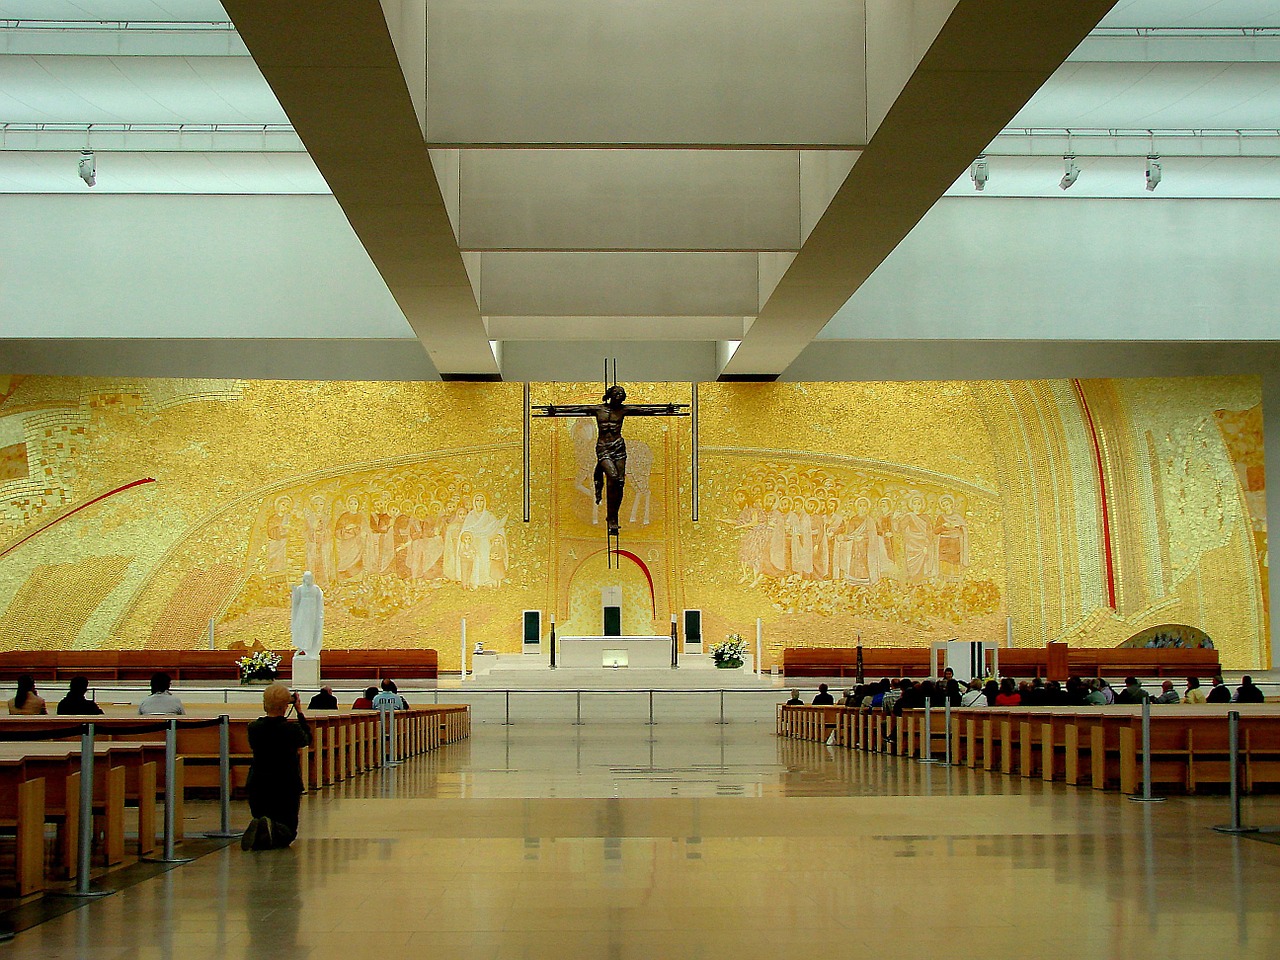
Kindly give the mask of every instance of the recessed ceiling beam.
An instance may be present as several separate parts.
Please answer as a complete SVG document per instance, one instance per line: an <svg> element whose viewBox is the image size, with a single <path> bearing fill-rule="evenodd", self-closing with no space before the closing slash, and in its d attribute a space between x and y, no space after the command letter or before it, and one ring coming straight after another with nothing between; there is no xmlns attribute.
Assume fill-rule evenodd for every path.
<svg viewBox="0 0 1280 960"><path fill-rule="evenodd" d="M317 4L303 0L224 0L226 10L372 260L441 375L448 379L494 379L498 370L435 175L406 75L415 71L415 63L401 65L382 5L378 0L344 0L340 3Z"/></svg>
<svg viewBox="0 0 1280 960"><path fill-rule="evenodd" d="M826 211L723 370L723 379L773 377L782 373L883 260L1099 22L1115 0L1083 0L1074 4L1030 3L1025 0L958 0Z"/></svg>

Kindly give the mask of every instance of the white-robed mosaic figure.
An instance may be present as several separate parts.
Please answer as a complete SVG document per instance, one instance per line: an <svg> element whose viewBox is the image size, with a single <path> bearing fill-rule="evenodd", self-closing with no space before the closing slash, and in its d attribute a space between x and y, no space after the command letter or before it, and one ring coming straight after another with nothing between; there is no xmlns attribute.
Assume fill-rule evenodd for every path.
<svg viewBox="0 0 1280 960"><path fill-rule="evenodd" d="M316 658L320 656L323 640L323 593L320 587L315 584L313 574L309 570L303 574L302 582L292 589L291 627L292 643L302 656Z"/></svg>

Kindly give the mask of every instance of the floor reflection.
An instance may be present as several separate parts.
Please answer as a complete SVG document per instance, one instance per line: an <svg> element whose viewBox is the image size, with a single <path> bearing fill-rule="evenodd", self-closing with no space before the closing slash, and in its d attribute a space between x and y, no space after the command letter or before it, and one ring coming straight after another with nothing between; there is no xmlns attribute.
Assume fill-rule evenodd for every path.
<svg viewBox="0 0 1280 960"><path fill-rule="evenodd" d="M230 847L20 934L5 950L20 958L258 958L349 959L375 952L465 958L772 958L797 951L945 951L957 956L1109 957L1149 952L1164 957L1271 957L1280 944L1280 848L1214 833L1209 827L1225 819L1225 797L1174 798L1157 807L1129 803L1117 795L774 738L762 725L564 726L480 728L472 740L311 795L304 801L302 837L292 850L249 854ZM1280 824L1280 798L1263 796L1246 801L1250 822Z"/></svg>

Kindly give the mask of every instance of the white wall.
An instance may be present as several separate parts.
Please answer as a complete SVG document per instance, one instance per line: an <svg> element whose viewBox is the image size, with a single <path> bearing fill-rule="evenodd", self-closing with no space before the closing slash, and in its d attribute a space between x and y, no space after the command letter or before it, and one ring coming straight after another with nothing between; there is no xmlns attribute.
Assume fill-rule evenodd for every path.
<svg viewBox="0 0 1280 960"><path fill-rule="evenodd" d="M1264 200L1131 200L1011 199L978 197L942 199L823 330L822 338L1160 339L1267 340L1277 336L1276 305L1280 300L1280 203Z"/></svg>
<svg viewBox="0 0 1280 960"><path fill-rule="evenodd" d="M332 196L58 196L0 195L0 338L56 337L229 338L285 337L413 338L409 327Z"/></svg>

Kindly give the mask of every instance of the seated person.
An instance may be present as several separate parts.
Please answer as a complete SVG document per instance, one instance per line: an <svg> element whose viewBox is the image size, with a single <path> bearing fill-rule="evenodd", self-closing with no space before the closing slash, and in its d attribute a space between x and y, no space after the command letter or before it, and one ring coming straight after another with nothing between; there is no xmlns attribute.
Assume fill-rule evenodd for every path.
<svg viewBox="0 0 1280 960"><path fill-rule="evenodd" d="M1018 706L1022 704L1022 696L1012 677L1005 677L1000 684L1000 691L995 698L995 706Z"/></svg>
<svg viewBox="0 0 1280 960"><path fill-rule="evenodd" d="M1094 678L1087 683L1088 691L1084 699L1085 705L1090 705L1097 706L1106 705L1108 701L1103 690L1104 681Z"/></svg>
<svg viewBox="0 0 1280 960"><path fill-rule="evenodd" d="M46 702L37 694L34 678L31 674L22 674L18 677L15 697L9 700L7 704L9 715L43 715L47 713Z"/></svg>
<svg viewBox="0 0 1280 960"><path fill-rule="evenodd" d="M381 691L372 700L373 709L384 710L407 710L409 707L404 697L400 696L395 683L389 679L384 679L381 683Z"/></svg>
<svg viewBox="0 0 1280 960"><path fill-rule="evenodd" d="M798 688L794 688L791 692L791 698L787 700L785 705L793 706L796 705L803 705L804 701L800 697L800 692Z"/></svg>
<svg viewBox="0 0 1280 960"><path fill-rule="evenodd" d="M185 713L181 700L170 692L171 680L170 676L164 672L158 672L152 675L150 683L151 695L143 699L139 706L139 713L143 715L181 715Z"/></svg>
<svg viewBox="0 0 1280 960"><path fill-rule="evenodd" d="M69 683L69 692L57 705L56 711L57 715L70 715L85 716L100 715L104 712L97 704L85 696L89 683L87 678L83 676L75 676Z"/></svg>
<svg viewBox="0 0 1280 960"><path fill-rule="evenodd" d="M258 850L290 846L298 831L300 803L303 787L299 751L312 743L311 732L301 708L300 697L283 683L274 682L263 693L264 716L250 722L247 729L249 743L253 753L247 784L248 796L252 818L242 837L241 844L243 850ZM296 712L296 722L286 718L290 705Z"/></svg>
<svg viewBox="0 0 1280 960"><path fill-rule="evenodd" d="M898 697L892 700L886 696L885 703L885 710L900 716L903 710L923 708L927 700L925 688L923 683L918 684L904 677L900 685L900 693Z"/></svg>
<svg viewBox="0 0 1280 960"><path fill-rule="evenodd" d="M1231 702L1231 694L1229 689L1225 684L1221 675L1214 675L1213 682L1213 686L1207 696L1205 701L1210 703L1227 702Z"/></svg>
<svg viewBox="0 0 1280 960"><path fill-rule="evenodd" d="M1265 703L1265 697L1260 689L1253 682L1251 676L1246 675L1242 677L1242 682L1233 699L1236 703Z"/></svg>
<svg viewBox="0 0 1280 960"><path fill-rule="evenodd" d="M1162 682L1162 692L1151 700L1153 704L1175 704L1181 702L1181 698L1174 688L1172 681L1166 680Z"/></svg>
<svg viewBox="0 0 1280 960"><path fill-rule="evenodd" d="M332 688L324 685L318 693L311 698L308 705L308 709L317 710L336 710L338 706L337 700L333 693Z"/></svg>
<svg viewBox="0 0 1280 960"><path fill-rule="evenodd" d="M1001 692L1000 685L994 678L986 681L983 687L983 694L986 699L988 706L995 706L997 698Z"/></svg>
<svg viewBox="0 0 1280 960"><path fill-rule="evenodd" d="M378 688L374 686L367 687L362 696L357 698L352 705L352 709L374 709L373 704L373 700L378 694Z"/></svg>
<svg viewBox="0 0 1280 960"><path fill-rule="evenodd" d="M1125 687L1115 696L1115 703L1130 705L1139 704L1148 699L1148 695L1137 678L1129 675L1125 680Z"/></svg>
<svg viewBox="0 0 1280 960"><path fill-rule="evenodd" d="M988 704L983 690L983 685L980 679L974 678L969 681L966 691L961 698L961 706L965 707L984 706Z"/></svg>
<svg viewBox="0 0 1280 960"><path fill-rule="evenodd" d="M1201 688L1200 680L1195 677L1188 677L1186 683L1186 691L1183 697L1183 702L1190 704L1203 704L1207 702L1205 693Z"/></svg>
<svg viewBox="0 0 1280 960"><path fill-rule="evenodd" d="M824 683L820 683L818 693L812 701L812 705L834 705L834 699L828 691L828 685Z"/></svg>

